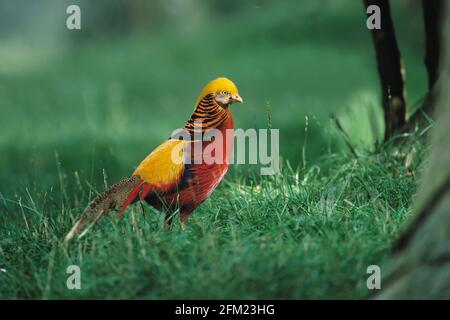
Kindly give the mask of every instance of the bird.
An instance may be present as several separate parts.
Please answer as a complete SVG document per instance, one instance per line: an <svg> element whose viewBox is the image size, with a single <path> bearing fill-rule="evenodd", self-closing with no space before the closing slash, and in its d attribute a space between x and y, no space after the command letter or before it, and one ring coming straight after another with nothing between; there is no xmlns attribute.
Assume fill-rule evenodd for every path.
<svg viewBox="0 0 450 320"><path fill-rule="evenodd" d="M206 84L196 101L194 111L184 126L177 134L173 134L165 141L158 146L139 164L131 175L112 185L95 198L86 208L65 237L64 242L68 243L74 236L81 238L102 216L106 215L111 211L117 209L116 219L120 218L128 206L138 201L144 201L158 210L166 214L165 225L170 226L175 213L179 213L179 219L183 226L194 210L209 197L223 179L228 170L233 150L233 144L234 124L230 106L235 103L244 103L237 87L231 80L225 77L219 77ZM206 150L211 149L212 143L221 148L211 151L212 157L219 161L207 161L203 157L195 158L206 154ZM203 138L213 131L221 133L212 139Z"/></svg>

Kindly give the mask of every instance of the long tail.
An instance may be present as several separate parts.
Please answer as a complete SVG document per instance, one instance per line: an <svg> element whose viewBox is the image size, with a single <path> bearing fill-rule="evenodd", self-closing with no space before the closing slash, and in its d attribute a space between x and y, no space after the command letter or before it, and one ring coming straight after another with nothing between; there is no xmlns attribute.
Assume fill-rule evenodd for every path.
<svg viewBox="0 0 450 320"><path fill-rule="evenodd" d="M111 186L97 197L85 210L78 221L74 225L65 237L64 242L66 243L72 239L75 235L80 234L79 238L88 231L89 227L93 225L104 215L108 213L115 208L120 207L120 211L115 218L119 218L127 207L136 200L136 199L139 194L142 200L150 192L151 188L137 176L131 176Z"/></svg>

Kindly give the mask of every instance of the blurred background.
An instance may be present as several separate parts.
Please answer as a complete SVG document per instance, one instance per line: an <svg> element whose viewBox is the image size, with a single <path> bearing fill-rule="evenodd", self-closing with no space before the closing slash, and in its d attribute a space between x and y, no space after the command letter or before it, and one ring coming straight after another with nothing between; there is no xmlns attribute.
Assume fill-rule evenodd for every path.
<svg viewBox="0 0 450 320"><path fill-rule="evenodd" d="M198 94L207 81L219 76L229 77L238 85L246 104L232 107L236 126L244 129L269 127L280 129L280 150L284 166L288 161L294 168L309 166L322 157L326 157L345 148L342 137L329 117L336 113L354 145L370 151L382 136L380 92L374 53L362 1L336 0L329 1L219 0L212 1L200 0L106 0L86 1L38 0L0 0L0 193L7 195L33 188L36 192L57 184L62 170L70 185L89 181L94 186L100 186L106 178L109 183L130 174L138 163L176 128L182 127L192 111ZM398 39L406 67L407 98L410 106L419 101L426 92L426 74L423 65L423 28L419 1L398 1L391 2ZM81 30L67 30L66 25L66 7L75 3L81 7ZM241 176L259 168L234 166L230 178Z"/></svg>

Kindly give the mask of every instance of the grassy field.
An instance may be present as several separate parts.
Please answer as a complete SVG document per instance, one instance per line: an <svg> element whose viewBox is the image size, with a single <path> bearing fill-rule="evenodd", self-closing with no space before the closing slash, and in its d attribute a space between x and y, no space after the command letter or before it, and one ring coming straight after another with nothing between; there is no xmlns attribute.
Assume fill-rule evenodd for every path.
<svg viewBox="0 0 450 320"><path fill-rule="evenodd" d="M57 41L39 42L20 37L0 42L0 269L0 298L347 298L363 298L369 293L366 287L366 266L385 262L390 244L407 220L425 148L412 136L399 144L389 143L374 147L374 143L381 135L378 82L370 38L359 6L331 5L325 8L315 2L299 7L288 1L289 5L246 9L238 14L185 27L167 27L155 32L92 40L79 39L69 32ZM196 212L184 231L177 223L171 231L163 229L162 216L147 205L143 216L138 208L131 209L117 225L110 217L103 220L83 239L66 248L62 246L61 239L90 200L106 186L129 174L142 158L175 129L183 125L202 86L219 75L228 76L237 83L246 103L233 110L236 126L242 128L265 128L269 125L280 130L282 174L271 177L260 177L257 166L234 166L218 190ZM402 18L401 7L394 7L394 14L399 16L399 36L407 68L408 98L412 104L422 97L425 87L420 41L409 32L418 25ZM337 115L350 135L359 156L349 153L329 118L332 113ZM80 265L82 272L82 290L66 289L66 267L72 264Z"/></svg>
<svg viewBox="0 0 450 320"><path fill-rule="evenodd" d="M62 172L59 186L43 195L32 192L17 205L5 200L5 214L1 218L2 231L1 248L2 267L7 270L2 275L2 298L193 298L302 298L362 298L370 293L365 286L367 265L384 263L390 245L409 213L410 200L416 185L416 172L420 170L424 149L420 143L411 141L404 146L379 150L376 154L359 156L335 155L327 159L328 172L321 172L321 163L304 172L294 172L286 169L281 176L266 178L254 177L245 185L229 180L196 212L185 231L177 224L169 231L164 228L162 216L147 206L143 214L137 207L116 225L111 216L102 220L88 236L66 248L60 240L86 202L84 196L90 192L81 186L78 192L68 194ZM66 287L66 268L73 264L80 266L82 273L82 289L70 291ZM53 200L53 194L62 192L66 199L59 202ZM405 166L406 157L414 159L411 166Z"/></svg>

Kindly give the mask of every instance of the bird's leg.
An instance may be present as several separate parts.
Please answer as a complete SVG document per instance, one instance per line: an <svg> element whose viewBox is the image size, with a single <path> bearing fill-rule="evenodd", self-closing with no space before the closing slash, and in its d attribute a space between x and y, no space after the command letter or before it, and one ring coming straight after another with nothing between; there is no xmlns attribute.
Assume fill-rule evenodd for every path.
<svg viewBox="0 0 450 320"><path fill-rule="evenodd" d="M180 222L182 229L184 229L188 219L192 212L192 210L181 210L180 214L179 215ZM168 214L166 215L166 219L164 223L166 229L170 230L172 226L173 218L175 214L173 212L172 214Z"/></svg>
<svg viewBox="0 0 450 320"><path fill-rule="evenodd" d="M141 210L142 215L145 216L145 209L143 204L142 201L139 201L139 205Z"/></svg>
<svg viewBox="0 0 450 320"><path fill-rule="evenodd" d="M164 226L166 230L170 230L171 229L172 219L166 219L164 222Z"/></svg>
<svg viewBox="0 0 450 320"><path fill-rule="evenodd" d="M172 213L168 214L170 213L166 214L166 218L164 222L164 225L165 229L170 230L172 225L173 217L174 213Z"/></svg>
<svg viewBox="0 0 450 320"><path fill-rule="evenodd" d="M184 224L186 223L189 218L189 217L191 213L189 212L181 212L180 215L180 221Z"/></svg>
<svg viewBox="0 0 450 320"><path fill-rule="evenodd" d="M186 226L186 224L192 212L192 210L188 210L184 209L186 210L181 210L180 215L180 220L182 229L184 230Z"/></svg>

